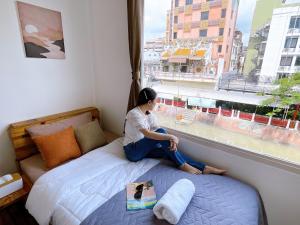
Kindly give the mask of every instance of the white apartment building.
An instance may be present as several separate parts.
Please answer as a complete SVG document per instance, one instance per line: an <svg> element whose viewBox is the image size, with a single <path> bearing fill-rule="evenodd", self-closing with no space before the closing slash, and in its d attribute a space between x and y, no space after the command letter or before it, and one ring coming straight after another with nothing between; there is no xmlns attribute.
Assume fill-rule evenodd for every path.
<svg viewBox="0 0 300 225"><path fill-rule="evenodd" d="M272 17L265 51L263 59L259 82L270 82L281 78L286 77L296 72L300 72L300 39L299 41L300 33L300 6L296 6L294 7L290 7L280 8L274 9Z"/></svg>

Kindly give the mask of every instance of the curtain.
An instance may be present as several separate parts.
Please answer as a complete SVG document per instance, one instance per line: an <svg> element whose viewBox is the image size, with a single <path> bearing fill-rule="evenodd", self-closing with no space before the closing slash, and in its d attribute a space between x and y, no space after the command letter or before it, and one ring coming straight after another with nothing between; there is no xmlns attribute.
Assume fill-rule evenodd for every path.
<svg viewBox="0 0 300 225"><path fill-rule="evenodd" d="M141 65L142 53L143 31L143 24L144 4L144 0L127 0L127 4L128 26L128 36L129 42L130 60L132 72L132 81L131 85L129 98L128 103L127 112L136 106L139 92L141 88Z"/></svg>

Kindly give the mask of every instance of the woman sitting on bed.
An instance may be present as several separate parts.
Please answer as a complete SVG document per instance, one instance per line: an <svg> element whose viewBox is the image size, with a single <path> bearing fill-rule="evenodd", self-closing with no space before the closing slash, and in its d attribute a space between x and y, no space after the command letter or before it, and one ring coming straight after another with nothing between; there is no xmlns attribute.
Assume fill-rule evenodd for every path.
<svg viewBox="0 0 300 225"><path fill-rule="evenodd" d="M227 171L220 169L209 166L201 162L195 162L180 151L177 148L179 141L177 137L167 133L165 129L161 128L157 125L155 116L150 112L155 108L157 94L152 88L144 88L139 94L137 107L128 112L126 117L124 145L124 148L127 159L131 161L136 162L145 158L165 158L172 161L182 170L194 174L208 174L212 173L217 174L222 174Z"/></svg>

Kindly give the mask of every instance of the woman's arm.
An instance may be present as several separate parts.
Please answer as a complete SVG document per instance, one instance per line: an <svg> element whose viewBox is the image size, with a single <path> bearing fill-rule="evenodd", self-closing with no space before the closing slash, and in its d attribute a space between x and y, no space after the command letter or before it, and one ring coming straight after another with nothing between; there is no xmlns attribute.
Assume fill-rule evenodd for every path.
<svg viewBox="0 0 300 225"><path fill-rule="evenodd" d="M171 140L171 139L173 135L160 133L152 131L148 129L140 129L140 130L143 134L146 137L150 139L159 140Z"/></svg>
<svg viewBox="0 0 300 225"><path fill-rule="evenodd" d="M169 134L165 134L159 133L152 131L151 131L147 129L140 129L140 130L143 134L145 137L156 140L169 140L171 142L170 149L172 150L176 150L179 142L178 138L176 136Z"/></svg>

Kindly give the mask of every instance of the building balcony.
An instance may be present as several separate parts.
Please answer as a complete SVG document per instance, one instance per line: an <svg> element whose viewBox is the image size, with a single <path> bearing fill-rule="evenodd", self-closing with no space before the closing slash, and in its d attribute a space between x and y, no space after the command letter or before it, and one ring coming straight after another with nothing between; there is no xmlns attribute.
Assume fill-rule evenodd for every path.
<svg viewBox="0 0 300 225"><path fill-rule="evenodd" d="M298 48L284 48L282 52L283 54L282 55L288 54L289 53L300 54L300 49Z"/></svg>
<svg viewBox="0 0 300 225"><path fill-rule="evenodd" d="M288 30L288 35L295 35L300 34L300 29L298 28L291 28L289 29Z"/></svg>
<svg viewBox="0 0 300 225"><path fill-rule="evenodd" d="M278 73L295 73L300 72L300 66L279 66L278 71Z"/></svg>
<svg viewBox="0 0 300 225"><path fill-rule="evenodd" d="M292 68L291 66L279 66L278 70L279 74L281 72L290 72Z"/></svg>

